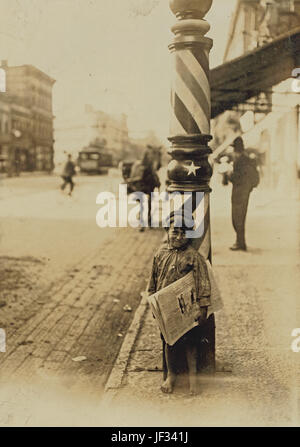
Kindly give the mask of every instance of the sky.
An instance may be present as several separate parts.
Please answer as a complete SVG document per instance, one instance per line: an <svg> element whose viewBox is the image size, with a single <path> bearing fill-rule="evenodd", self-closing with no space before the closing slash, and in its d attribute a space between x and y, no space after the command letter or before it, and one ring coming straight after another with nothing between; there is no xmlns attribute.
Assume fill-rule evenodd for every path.
<svg viewBox="0 0 300 447"><path fill-rule="evenodd" d="M170 28L176 21L169 8L169 0L0 0L0 59L7 59L9 65L33 64L56 80L53 90L53 110L55 117L55 125L58 129L66 119L70 121L82 112L85 104L92 104L96 109L115 114L125 112L128 116L128 124L131 134L138 137L144 135L146 131L152 129L162 138L166 138L168 134L169 116L169 100L171 68L168 44L173 40ZM221 64L227 39L230 21L237 0L213 0L212 8L206 17L212 28L207 35L214 39L214 46L211 52L211 67Z"/></svg>

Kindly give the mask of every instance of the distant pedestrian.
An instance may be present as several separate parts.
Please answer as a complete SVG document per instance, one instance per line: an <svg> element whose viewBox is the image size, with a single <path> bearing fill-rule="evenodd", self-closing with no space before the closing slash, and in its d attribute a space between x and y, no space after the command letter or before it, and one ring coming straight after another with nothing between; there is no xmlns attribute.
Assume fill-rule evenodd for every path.
<svg viewBox="0 0 300 447"><path fill-rule="evenodd" d="M241 137L237 137L234 141L232 145L234 149L234 155L233 172L229 175L229 179L232 183L232 195L231 199L232 205L232 222L236 235L236 242L230 249L235 251L237 250L246 251L247 249L245 238L245 224L249 198L252 189L258 185L259 181L259 174L257 170L256 162L254 159L250 159L245 150L243 140Z"/></svg>
<svg viewBox="0 0 300 447"><path fill-rule="evenodd" d="M146 195L147 199L148 207L148 212L147 221L144 221L144 208L146 205L143 201L141 202L140 213L140 231L144 231L146 226L150 226L148 227L151 228L151 194L155 189L160 187L160 181L157 173L153 165L153 158L150 149L147 149L141 161L139 160L134 164L131 170L130 177L127 181L131 191L138 192L142 192Z"/></svg>
<svg viewBox="0 0 300 447"><path fill-rule="evenodd" d="M76 173L75 166L75 164L73 163L71 154L68 155L68 160L65 165L63 170L62 177L64 181L64 182L61 186L61 190L64 190L67 184L71 185L70 186L70 189L68 194L71 196L72 192L74 188L74 184L72 178Z"/></svg>

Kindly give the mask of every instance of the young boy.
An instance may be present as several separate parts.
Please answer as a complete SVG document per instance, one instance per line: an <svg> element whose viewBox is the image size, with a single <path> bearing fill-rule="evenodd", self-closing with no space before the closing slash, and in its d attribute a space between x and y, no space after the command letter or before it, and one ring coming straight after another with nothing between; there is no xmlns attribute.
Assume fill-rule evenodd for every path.
<svg viewBox="0 0 300 447"><path fill-rule="evenodd" d="M199 308L198 325L183 336L172 346L168 345L164 340L162 334L163 346L163 355L164 381L160 389L165 393L172 393L178 371L181 365L178 365L182 352L187 365L189 376L190 394L197 394L197 359L199 355L199 347L204 334L203 329L207 316L207 309L210 304L210 296L211 290L207 267L204 259L191 245L191 240L186 238L185 234L187 229L192 229L193 222L183 222L183 226L179 227L181 223L181 215L173 211L169 217L168 227L166 228L168 235L167 243L162 246L154 257L152 271L149 282L148 289L148 293L152 294L165 287L184 276L192 270L194 274L195 286L197 294L195 298Z"/></svg>

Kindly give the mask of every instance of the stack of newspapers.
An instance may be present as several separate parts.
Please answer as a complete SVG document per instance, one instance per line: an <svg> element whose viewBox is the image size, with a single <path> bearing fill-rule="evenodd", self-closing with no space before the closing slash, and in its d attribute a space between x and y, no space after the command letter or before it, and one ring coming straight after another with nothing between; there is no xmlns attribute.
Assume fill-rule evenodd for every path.
<svg viewBox="0 0 300 447"><path fill-rule="evenodd" d="M191 271L186 275L168 286L147 297L153 314L154 315L160 330L167 344L172 345L182 336L194 327L198 325L197 318L199 315L199 307L196 301L196 292L193 272ZM216 281L215 276L209 261L207 261L208 272L211 285L211 304L208 308L208 316L213 313L219 310L223 307L220 291Z"/></svg>

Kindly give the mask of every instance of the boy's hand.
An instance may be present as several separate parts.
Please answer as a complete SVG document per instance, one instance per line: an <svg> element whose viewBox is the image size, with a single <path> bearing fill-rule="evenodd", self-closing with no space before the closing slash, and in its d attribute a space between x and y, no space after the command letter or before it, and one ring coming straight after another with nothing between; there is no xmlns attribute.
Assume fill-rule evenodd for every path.
<svg viewBox="0 0 300 447"><path fill-rule="evenodd" d="M207 317L207 306L203 307L201 307L199 308L199 312L195 320L196 322L197 320L199 325L200 325L204 323L206 321Z"/></svg>

